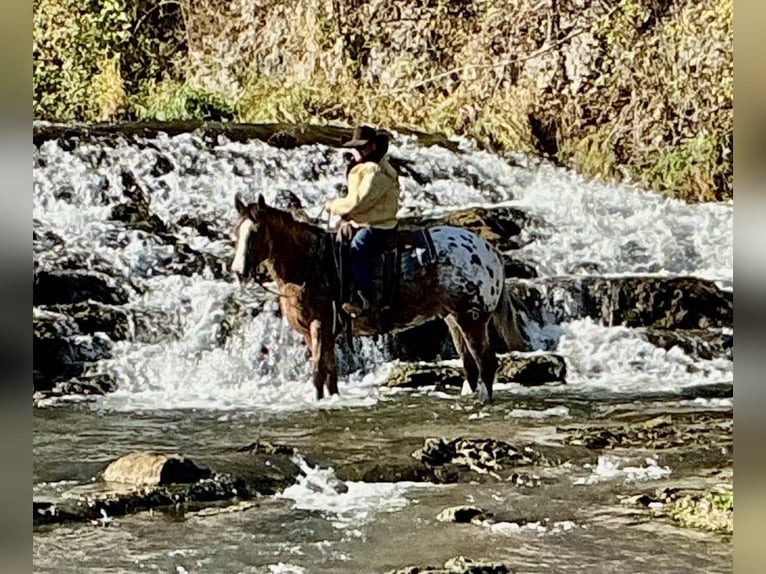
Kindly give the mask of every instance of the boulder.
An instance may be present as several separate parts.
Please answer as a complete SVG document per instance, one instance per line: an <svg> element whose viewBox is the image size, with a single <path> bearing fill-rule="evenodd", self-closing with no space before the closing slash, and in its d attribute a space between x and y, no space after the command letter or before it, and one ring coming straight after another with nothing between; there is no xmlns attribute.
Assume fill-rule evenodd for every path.
<svg viewBox="0 0 766 574"><path fill-rule="evenodd" d="M497 382L514 382L526 386L538 386L548 383L561 383L566 382L566 364L563 356L551 353L541 354L527 354L512 353L498 356Z"/></svg>
<svg viewBox="0 0 766 574"><path fill-rule="evenodd" d="M103 274L91 271L86 271L54 270L56 271L39 271L35 272L33 284L33 306L77 303L91 300L106 304L121 305L129 301L128 293L111 278Z"/></svg>
<svg viewBox="0 0 766 574"><path fill-rule="evenodd" d="M102 474L102 478L105 482L125 484L138 486L147 485L163 485L181 483L192 483L204 478L208 478L211 474L208 469L201 469L192 461L181 457L156 453L142 452L138 452L125 455L109 464Z"/></svg>
<svg viewBox="0 0 766 574"><path fill-rule="evenodd" d="M507 286L511 293L514 306L528 318L542 325L589 317L607 326L620 325L631 327L650 327L660 329L685 329L690 330L731 327L733 316L733 297L731 292L721 290L711 281L690 277L659 277L655 276L623 277L587 277L556 277L522 281L516 280L507 280Z"/></svg>
<svg viewBox="0 0 766 574"><path fill-rule="evenodd" d="M92 334L98 332L103 332L113 341L125 340L130 338L130 320L128 311L117 306L104 304L92 300L68 304L53 305L48 308L52 311L63 314L73 319L82 334Z"/></svg>
<svg viewBox="0 0 766 574"><path fill-rule="evenodd" d="M43 311L33 310L33 382L35 391L51 391L57 382L81 375L85 369L86 365L111 356L111 341L102 335L82 335L73 319L61 314Z"/></svg>

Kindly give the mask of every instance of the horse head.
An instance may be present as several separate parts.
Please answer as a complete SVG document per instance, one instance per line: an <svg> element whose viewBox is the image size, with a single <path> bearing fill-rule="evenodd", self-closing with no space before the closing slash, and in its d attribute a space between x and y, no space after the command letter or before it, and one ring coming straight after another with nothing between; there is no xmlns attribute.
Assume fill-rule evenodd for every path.
<svg viewBox="0 0 766 574"><path fill-rule="evenodd" d="M270 251L268 239L268 232L264 224L265 217L268 211L268 207L261 193L255 203L245 204L242 200L241 196L238 192L235 197L235 204L239 217L233 229L232 238L235 244L235 255L232 263L231 270L240 277L245 277L251 272L270 255Z"/></svg>

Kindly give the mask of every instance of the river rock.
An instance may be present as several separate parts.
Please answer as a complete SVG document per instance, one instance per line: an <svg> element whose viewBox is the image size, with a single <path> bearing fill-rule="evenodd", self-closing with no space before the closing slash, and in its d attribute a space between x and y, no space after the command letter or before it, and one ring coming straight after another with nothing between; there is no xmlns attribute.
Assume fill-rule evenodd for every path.
<svg viewBox="0 0 766 574"><path fill-rule="evenodd" d="M33 382L35 391L51 391L56 383L78 376L85 370L86 365L111 356L111 342L102 334L84 335L80 332L74 320L62 314L34 309L33 314Z"/></svg>
<svg viewBox="0 0 766 574"><path fill-rule="evenodd" d="M504 564L480 560L474 561L459 555L446 561L443 568L428 566L424 567L412 566L389 571L387 574L422 574L426 573L433 574L512 574L510 567Z"/></svg>
<svg viewBox="0 0 766 574"><path fill-rule="evenodd" d="M204 478L208 478L211 473L208 469L201 469L192 461L181 457L147 452L137 452L125 455L109 464L103 472L102 479L106 482L135 485L162 485L180 483L192 483Z"/></svg>
<svg viewBox="0 0 766 574"><path fill-rule="evenodd" d="M733 360L733 333L726 333L721 330L706 329L684 330L654 329L646 329L645 334L648 341L657 346L669 350L674 347L679 347L688 355L697 359L710 360L718 358Z"/></svg>
<svg viewBox="0 0 766 574"><path fill-rule="evenodd" d="M480 520L486 515L485 511L479 508L471 506L457 506L446 508L437 515L436 520L442 522L463 523L467 523L471 522L475 519Z"/></svg>
<svg viewBox="0 0 766 574"><path fill-rule="evenodd" d="M207 478L203 478L189 484L173 484L149 486L121 485L114 483L88 484L75 487L65 493L64 497L56 501L33 501L33 522L35 526L73 521L90 521L96 525L107 526L112 523L114 517L153 509L174 508L183 510L183 504L229 501L248 496L248 492L242 483L226 475L215 474Z"/></svg>
<svg viewBox="0 0 766 574"><path fill-rule="evenodd" d="M690 277L600 277L588 276L584 277L558 277L529 280L509 280L506 284L511 293L514 306L523 312L527 319L543 325L588 317L606 326L623 325L630 327L651 327L659 329L702 329L732 327L733 301L732 293L720 289L711 281Z"/></svg>
<svg viewBox="0 0 766 574"><path fill-rule="evenodd" d="M527 386L537 386L548 383L566 381L566 364L562 356L555 354L527 354L511 353L498 356L497 382L506 383L512 382ZM415 388L434 385L438 388L462 386L464 379L462 368L443 364L423 362L413 363L402 362L393 366L384 385L390 387Z"/></svg>
<svg viewBox="0 0 766 574"><path fill-rule="evenodd" d="M250 495L272 495L295 483L300 473L299 469L293 459L297 453L294 448L288 445L280 445L259 440L249 445L229 450L224 450L216 455L200 458L201 462L220 472L234 477Z"/></svg>
<svg viewBox="0 0 766 574"><path fill-rule="evenodd" d="M432 385L439 387L451 386L458 387L462 385L464 378L462 370L456 367L425 363L400 363L393 366L386 381L385 386L392 387L415 388Z"/></svg>
<svg viewBox="0 0 766 574"><path fill-rule="evenodd" d="M112 375L104 373L89 375L80 375L69 380L55 383L50 390L46 389L36 390L33 394L33 406L40 406L42 400L54 397L91 396L99 396L117 390L117 384Z"/></svg>
<svg viewBox="0 0 766 574"><path fill-rule="evenodd" d="M122 189L123 195L127 198L127 202L118 204L113 207L110 216L110 220L123 222L127 227L152 233L156 235L164 235L169 232L169 228L161 218L151 212L147 194L141 187L132 172L124 169L121 174Z"/></svg>
<svg viewBox="0 0 766 574"><path fill-rule="evenodd" d="M33 306L43 305L70 304L91 300L105 304L120 305L128 302L129 298L128 293L111 278L103 274L91 271L51 270L53 271L37 271L34 276L33 287Z"/></svg>
<svg viewBox="0 0 766 574"><path fill-rule="evenodd" d="M520 486L538 486L542 483L539 477L514 471L518 467L525 467L533 465L547 464L547 459L543 454L529 447L519 449L504 441L490 438L480 439L458 437L450 440L439 438L425 438L424 446L412 452L412 457L422 462L432 469L437 482L445 483L479 481L491 479L510 482Z"/></svg>
<svg viewBox="0 0 766 574"><path fill-rule="evenodd" d="M549 353L543 354L528 354L510 353L510 354L498 356L497 382L515 382L525 386L539 386L547 383L560 382L566 382L566 364L564 359L561 355Z"/></svg>
<svg viewBox="0 0 766 574"><path fill-rule="evenodd" d="M113 305L109 305L90 300L92 301L81 301L76 303L50 306L50 310L59 313L64 314L73 319L82 334L92 334L98 332L103 332L113 341L125 340L130 338L131 329L129 313L125 309Z"/></svg>

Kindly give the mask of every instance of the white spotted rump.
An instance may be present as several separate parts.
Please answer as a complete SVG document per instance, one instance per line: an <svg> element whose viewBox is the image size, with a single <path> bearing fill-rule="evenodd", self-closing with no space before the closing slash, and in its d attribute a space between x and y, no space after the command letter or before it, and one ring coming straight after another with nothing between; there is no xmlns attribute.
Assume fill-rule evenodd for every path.
<svg viewBox="0 0 766 574"><path fill-rule="evenodd" d="M448 226L438 226L429 230L439 258L439 281L446 289L458 292L468 291L473 294L472 306L479 312L492 312L497 308L502 291L504 276L504 267L500 254L490 243L472 232L460 228Z"/></svg>
<svg viewBox="0 0 766 574"><path fill-rule="evenodd" d="M236 240L237 240L235 254L232 264L231 271L239 275L244 275L248 242L253 225L253 221L248 218L241 223L238 229Z"/></svg>

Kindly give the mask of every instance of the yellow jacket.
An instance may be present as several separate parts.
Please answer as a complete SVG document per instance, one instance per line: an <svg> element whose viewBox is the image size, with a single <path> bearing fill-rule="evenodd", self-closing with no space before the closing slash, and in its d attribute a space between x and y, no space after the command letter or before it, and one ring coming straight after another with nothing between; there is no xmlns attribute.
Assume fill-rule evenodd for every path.
<svg viewBox="0 0 766 574"><path fill-rule="evenodd" d="M346 196L332 201L329 208L332 213L342 216L356 227L364 227L393 228L396 224L396 215L398 211L399 195L400 188L397 173L384 156L379 163L371 162L364 162L356 165L348 172L348 192Z"/></svg>

